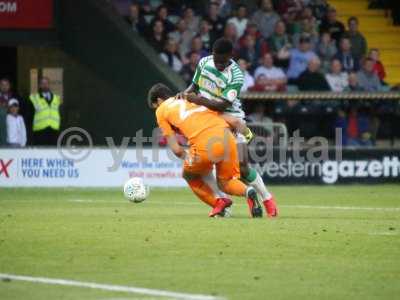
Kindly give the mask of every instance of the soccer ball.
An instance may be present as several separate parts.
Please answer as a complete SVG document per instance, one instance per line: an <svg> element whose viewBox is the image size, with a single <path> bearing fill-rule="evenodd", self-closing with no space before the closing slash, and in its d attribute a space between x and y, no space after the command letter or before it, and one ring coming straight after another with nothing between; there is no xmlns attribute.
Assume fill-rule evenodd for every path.
<svg viewBox="0 0 400 300"><path fill-rule="evenodd" d="M144 183L142 179L138 177L135 177L131 178L125 183L123 191L124 191L124 195L129 201L137 203L143 202L147 197L149 193L149 189L148 188Z"/></svg>

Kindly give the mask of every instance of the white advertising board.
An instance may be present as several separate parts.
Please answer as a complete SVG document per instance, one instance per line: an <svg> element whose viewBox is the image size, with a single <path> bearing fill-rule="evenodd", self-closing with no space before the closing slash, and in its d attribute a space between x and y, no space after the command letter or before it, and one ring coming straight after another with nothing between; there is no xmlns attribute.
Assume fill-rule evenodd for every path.
<svg viewBox="0 0 400 300"><path fill-rule="evenodd" d="M181 178L182 168L182 162L174 157L167 149L147 149L137 150L133 148L128 148L121 158L117 158L117 153L105 148L82 149L78 151L87 151L87 157L78 161L71 157L72 149L66 152L59 149L27 148L25 149L0 149L0 187L64 187L68 186L75 187L121 187L129 177L142 177L148 186L159 187L176 187L185 186L185 181ZM64 153L69 153L69 159Z"/></svg>

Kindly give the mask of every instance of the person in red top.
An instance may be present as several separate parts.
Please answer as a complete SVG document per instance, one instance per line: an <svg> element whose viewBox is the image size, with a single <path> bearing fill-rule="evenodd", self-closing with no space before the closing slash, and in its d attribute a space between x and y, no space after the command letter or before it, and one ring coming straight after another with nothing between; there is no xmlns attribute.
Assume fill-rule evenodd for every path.
<svg viewBox="0 0 400 300"><path fill-rule="evenodd" d="M386 76L385 68L380 60L380 54L378 49L376 48L372 48L374 49L370 49L369 52L368 57L372 59L375 62L374 67L374 71L381 81L384 81L384 79Z"/></svg>

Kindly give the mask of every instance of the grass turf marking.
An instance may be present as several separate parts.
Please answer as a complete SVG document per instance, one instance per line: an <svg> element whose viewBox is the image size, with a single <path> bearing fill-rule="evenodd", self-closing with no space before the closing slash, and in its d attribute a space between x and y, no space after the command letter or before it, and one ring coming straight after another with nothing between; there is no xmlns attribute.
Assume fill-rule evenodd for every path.
<svg viewBox="0 0 400 300"><path fill-rule="evenodd" d="M112 291L117 292L122 292L152 296L160 297L164 297L182 300L223 300L223 298L213 296L205 295L182 293L153 289L116 285L102 284L89 282L85 282L65 279L59 279L40 277L23 276L19 275L7 274L0 273L0 279L5 280L12 280L29 282L46 284L55 285L70 286L88 288L100 290Z"/></svg>

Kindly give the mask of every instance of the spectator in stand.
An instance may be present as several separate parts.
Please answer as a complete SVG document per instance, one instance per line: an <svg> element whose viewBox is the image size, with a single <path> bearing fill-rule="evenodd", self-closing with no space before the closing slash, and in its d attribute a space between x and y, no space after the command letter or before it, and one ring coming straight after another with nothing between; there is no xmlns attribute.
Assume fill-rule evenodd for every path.
<svg viewBox="0 0 400 300"><path fill-rule="evenodd" d="M9 102L14 96L11 90L11 83L9 79L5 78L4 78L0 80L0 146L5 146L7 143L7 129L6 124L7 114L8 104Z"/></svg>
<svg viewBox="0 0 400 300"><path fill-rule="evenodd" d="M8 146L13 147L25 147L27 142L27 134L25 124L23 117L19 113L19 103L17 99L11 98L8 104L7 127L7 142Z"/></svg>
<svg viewBox="0 0 400 300"><path fill-rule="evenodd" d="M379 51L377 48L372 48L374 49L370 49L369 52L368 57L374 61L374 68L373 68L375 73L379 78L381 81L382 82L383 82L385 77L386 77L386 74L384 66L380 60L380 56Z"/></svg>
<svg viewBox="0 0 400 300"><path fill-rule="evenodd" d="M254 36L249 34L248 34L244 36L244 45L238 49L238 57L243 59L247 61L249 65L249 69L253 72L258 65L261 56L261 52L259 47L256 47L256 41Z"/></svg>
<svg viewBox="0 0 400 300"><path fill-rule="evenodd" d="M290 50L290 56L289 67L287 72L287 76L289 80L296 80L300 75L300 74L306 70L309 63L312 58L316 57L316 54L311 50L311 46L310 39L306 36L302 36L300 39L298 48L294 48Z"/></svg>
<svg viewBox="0 0 400 300"><path fill-rule="evenodd" d="M52 92L50 88L50 81L47 77L40 78L39 87L39 93L30 95L30 101L32 105L34 113L33 122L33 137L35 145L46 146L56 146L61 123L60 110L61 101L60 97Z"/></svg>
<svg viewBox="0 0 400 300"><path fill-rule="evenodd" d="M320 72L320 68L321 64L319 57L314 56L309 62L307 69L301 74L297 80L297 84L300 91L329 91L330 89L328 82L326 80L324 75Z"/></svg>
<svg viewBox="0 0 400 300"><path fill-rule="evenodd" d="M159 53L163 51L166 40L166 34L164 30L164 26L162 21L157 19L153 21L151 25L152 31L147 40L150 45Z"/></svg>
<svg viewBox="0 0 400 300"><path fill-rule="evenodd" d="M288 15L292 14L297 15L301 12L303 8L303 4L298 0L280 0L275 2L275 6L277 9L278 14L282 16L285 19L287 19Z"/></svg>
<svg viewBox="0 0 400 300"><path fill-rule="evenodd" d="M256 24L249 22L246 29L245 33L239 40L239 47L244 47L246 35L247 36L249 35L254 37L255 41L255 46L257 50L262 55L268 52L269 52L269 48L267 44L263 38L262 38L261 34L258 30L258 28Z"/></svg>
<svg viewBox="0 0 400 300"><path fill-rule="evenodd" d="M327 0L310 0L308 4L308 6L312 9L313 13L314 16L319 20L321 20L325 18L327 14L329 5L328 6Z"/></svg>
<svg viewBox="0 0 400 300"><path fill-rule="evenodd" d="M342 22L338 21L337 18L337 14L336 9L335 9L331 7L328 11L327 14L326 18L322 21L319 28L321 33L322 32L330 32L331 36L338 44L342 36L345 31L345 27Z"/></svg>
<svg viewBox="0 0 400 300"><path fill-rule="evenodd" d="M187 27L189 31L194 33L198 31L200 20L200 18L199 17L195 15L194 11L191 7L187 7L184 11L183 18L185 20Z"/></svg>
<svg viewBox="0 0 400 300"><path fill-rule="evenodd" d="M234 46L235 50L234 48L235 51L237 47L238 36L237 33L236 28L233 24L229 23L227 23L224 29L224 32L223 37L228 40L231 41Z"/></svg>
<svg viewBox="0 0 400 300"><path fill-rule="evenodd" d="M309 37L311 45L311 48L314 52L317 48L317 47L319 40L319 35L317 30L313 23L311 18L303 18L301 21L301 31L298 33L293 34L292 40L293 42L294 47L298 47L299 43L300 37L303 36L307 35Z"/></svg>
<svg viewBox="0 0 400 300"><path fill-rule="evenodd" d="M238 61L238 63L244 75L244 82L241 89L241 92L246 92L249 88L250 87L254 86L254 79L252 75L248 72L249 67L249 63L244 59L240 58Z"/></svg>
<svg viewBox="0 0 400 300"><path fill-rule="evenodd" d="M189 54L188 63L184 65L180 73L182 77L188 85L190 85L192 81L197 65L200 59L200 55L196 52L190 52Z"/></svg>
<svg viewBox="0 0 400 300"><path fill-rule="evenodd" d="M348 146L372 146L373 144L371 139L370 124L369 118L365 114L359 113L357 108L353 106L350 109L348 116L341 110L338 113L338 117L335 123L335 128L339 128L342 129L342 137L343 145Z"/></svg>
<svg viewBox="0 0 400 300"><path fill-rule="evenodd" d="M200 29L198 35L201 39L203 44L204 50L205 48L208 52L209 51L211 50L211 47L216 38L216 37L212 31L211 33L211 27L208 21L209 20L203 19L200 23Z"/></svg>
<svg viewBox="0 0 400 300"><path fill-rule="evenodd" d="M282 21L278 21L275 26L275 29L268 42L271 51L278 62L278 65L287 67L290 55L289 51L291 47L290 41L289 37L286 32L286 24Z"/></svg>
<svg viewBox="0 0 400 300"><path fill-rule="evenodd" d="M265 83L265 91L284 91L286 88L287 79L282 69L274 66L274 62L273 57L270 53L265 53L262 59L262 65L256 69L254 75L257 79L261 74L266 78Z"/></svg>
<svg viewBox="0 0 400 300"><path fill-rule="evenodd" d="M359 65L359 60L352 55L351 47L351 43L349 39L347 38L342 38L340 42L340 47L338 52L335 56L334 58L338 59L342 64L344 71L349 72L354 71L358 71L360 66Z"/></svg>
<svg viewBox="0 0 400 300"><path fill-rule="evenodd" d="M257 24L258 29L263 37L267 39L272 35L275 25L280 19L279 15L273 10L273 6L271 0L259 0L259 8L253 15L251 19L253 23Z"/></svg>
<svg viewBox="0 0 400 300"><path fill-rule="evenodd" d="M178 46L174 39L168 39L165 45L165 49L161 54L160 52L160 57L170 68L176 72L180 72L182 68L182 64L178 51Z"/></svg>
<svg viewBox="0 0 400 300"><path fill-rule="evenodd" d="M257 77L255 77L255 81L254 85L249 87L248 90L248 91L255 92L266 92L267 90L266 85L267 87L267 82L268 80L265 75L261 74Z"/></svg>
<svg viewBox="0 0 400 300"><path fill-rule="evenodd" d="M207 14L204 18L208 21L211 27L211 30L212 34L216 37L222 37L225 26L225 20L221 17L219 15L219 4L215 2L211 2L208 7Z"/></svg>
<svg viewBox="0 0 400 300"><path fill-rule="evenodd" d="M340 61L336 59L334 59L331 64L331 69L329 73L325 75L327 81L330 87L331 91L336 92L342 92L347 88L348 84L348 73L342 71L342 66Z"/></svg>
<svg viewBox="0 0 400 300"><path fill-rule="evenodd" d="M169 20L168 19L168 7L162 4L157 8L155 18L162 21L164 26L164 29L167 34L175 30L175 25Z"/></svg>
<svg viewBox="0 0 400 300"><path fill-rule="evenodd" d="M375 63L371 58L366 58L364 60L362 69L357 73L357 77L359 84L363 89L364 90L368 92L373 92L382 91L382 86L381 82L379 78L374 71L374 67Z"/></svg>
<svg viewBox="0 0 400 300"><path fill-rule="evenodd" d="M125 17L126 20L131 27L133 31L135 31L141 34L144 34L147 27L147 23L144 17L141 13L139 4L135 3L132 3L129 7L129 11L128 16Z"/></svg>
<svg viewBox="0 0 400 300"><path fill-rule="evenodd" d="M253 112L252 113L248 115L248 120L249 118L250 123L255 123L253 122L260 123L264 123L264 125L268 125L272 127L273 120L270 118L266 116L266 106L262 103L258 103L255 107Z"/></svg>
<svg viewBox="0 0 400 300"><path fill-rule="evenodd" d="M209 55L209 53L208 51L204 49L202 41L200 37L199 36L195 36L192 40L191 42L191 46L190 50L191 52L195 52L199 54L200 58L202 58Z"/></svg>
<svg viewBox="0 0 400 300"><path fill-rule="evenodd" d="M329 32L322 32L321 35L320 40L317 46L317 53L321 60L321 68L324 73L325 73L329 70L330 64L333 58L336 54L337 53L337 49L335 41L331 39L331 36Z"/></svg>
<svg viewBox="0 0 400 300"><path fill-rule="evenodd" d="M359 23L357 18L355 17L350 17L348 20L348 30L345 34L344 36L348 38L350 40L351 46L351 51L354 58L358 60L362 59L366 54L367 50L367 42L364 36L358 29L358 25Z"/></svg>
<svg viewBox="0 0 400 300"><path fill-rule="evenodd" d="M244 33L247 27L248 20L247 15L247 9L246 5L242 4L241 3L238 7L237 11L236 16L229 19L228 19L227 23L233 24L235 26L237 33L239 37L243 36Z"/></svg>
<svg viewBox="0 0 400 300"><path fill-rule="evenodd" d="M348 76L348 85L345 89L344 91L347 92L359 92L363 91L363 88L359 85L358 80L357 73L353 72L350 72Z"/></svg>
<svg viewBox="0 0 400 300"><path fill-rule="evenodd" d="M179 53L181 57L185 57L185 56L189 51L191 42L194 35L193 32L192 32L187 29L187 25L185 20L184 19L180 19L177 23L176 28L176 30L170 33L169 33L168 37L174 39L175 41L179 46Z"/></svg>

